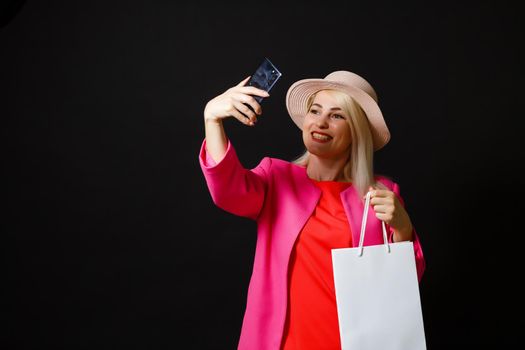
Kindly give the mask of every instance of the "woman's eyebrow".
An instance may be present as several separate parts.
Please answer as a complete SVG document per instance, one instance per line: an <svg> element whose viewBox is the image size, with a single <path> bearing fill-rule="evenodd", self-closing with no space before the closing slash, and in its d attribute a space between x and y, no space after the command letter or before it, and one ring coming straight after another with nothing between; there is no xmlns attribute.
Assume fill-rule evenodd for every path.
<svg viewBox="0 0 525 350"><path fill-rule="evenodd" d="M317 103L313 103L312 106L316 106L320 108L323 108L323 106ZM337 107L334 107L330 108L330 110L342 110L341 108Z"/></svg>

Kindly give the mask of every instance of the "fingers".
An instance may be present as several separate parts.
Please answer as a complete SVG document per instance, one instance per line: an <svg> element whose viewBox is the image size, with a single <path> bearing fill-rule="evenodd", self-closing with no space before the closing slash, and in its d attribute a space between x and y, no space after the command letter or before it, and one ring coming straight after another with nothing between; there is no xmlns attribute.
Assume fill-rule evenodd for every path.
<svg viewBox="0 0 525 350"><path fill-rule="evenodd" d="M230 111L231 116L235 117L238 120L242 123L248 126L253 126L254 124L254 123L238 110L235 108Z"/></svg>
<svg viewBox="0 0 525 350"><path fill-rule="evenodd" d="M245 86L238 88L238 91L248 95L252 95L259 96L265 98L270 96L268 92L264 90L257 88L253 86Z"/></svg>
<svg viewBox="0 0 525 350"><path fill-rule="evenodd" d="M374 211L377 215L377 213L385 214L389 212L391 207L386 205L374 205L373 207Z"/></svg>
<svg viewBox="0 0 525 350"><path fill-rule="evenodd" d="M394 207L391 205L383 205L379 204L377 205L373 205L373 209L376 217L380 220L386 222L384 223L390 224L394 218Z"/></svg>
<svg viewBox="0 0 525 350"><path fill-rule="evenodd" d="M372 188L374 187L369 187L369 190L371 199L376 198L394 198L395 196L394 192L389 190L378 189ZM364 198L367 196L365 195L363 198Z"/></svg>
<svg viewBox="0 0 525 350"><path fill-rule="evenodd" d="M238 101L245 105L239 109L239 110L244 113L244 111L249 112L250 115L247 114L250 118L252 113L255 113L255 117L257 115L261 115L262 113L262 109L260 105L252 96L241 93L235 93L232 96L233 101Z"/></svg>
<svg viewBox="0 0 525 350"><path fill-rule="evenodd" d="M267 91L257 88L253 86L245 86L245 84L249 81L250 77L251 76L248 76L240 82L240 83L236 85L235 90L237 90L245 94L252 95L254 95L262 97L269 97L269 93Z"/></svg>
<svg viewBox="0 0 525 350"><path fill-rule="evenodd" d="M375 214L378 219L385 222L385 223L390 225L392 222L393 218L392 214L386 213L382 213L376 212L376 214Z"/></svg>
<svg viewBox="0 0 525 350"><path fill-rule="evenodd" d="M245 85L248 81L250 78L250 76L249 76L244 79L238 84L237 83L237 87L240 87L245 86Z"/></svg>
<svg viewBox="0 0 525 350"><path fill-rule="evenodd" d="M371 187L370 187L369 191L371 192L371 198L378 197L387 197L392 195L393 193L392 191L386 190L375 189Z"/></svg>
<svg viewBox="0 0 525 350"><path fill-rule="evenodd" d="M247 105L239 101L235 100L233 104L237 111L239 111L244 117L244 118L248 120L254 124L257 120L256 113L251 110Z"/></svg>
<svg viewBox="0 0 525 350"><path fill-rule="evenodd" d="M387 195L389 194L382 196L378 195L371 197L370 204L373 205L394 205L395 203L395 199L393 195Z"/></svg>

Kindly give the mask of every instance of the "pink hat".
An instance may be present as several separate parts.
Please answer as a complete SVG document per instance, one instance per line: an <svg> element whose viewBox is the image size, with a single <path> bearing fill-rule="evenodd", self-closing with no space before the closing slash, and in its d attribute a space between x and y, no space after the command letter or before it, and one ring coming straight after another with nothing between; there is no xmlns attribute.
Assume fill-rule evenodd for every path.
<svg viewBox="0 0 525 350"><path fill-rule="evenodd" d="M313 94L321 90L329 89L341 91L347 94L357 102L366 114L372 135L374 150L378 150L388 143L390 139L390 133L384 119L381 111L377 103L377 96L371 85L362 77L354 73L347 71L336 71L329 74L323 79L306 79L295 82L289 89L286 96L286 106L291 117L297 126L301 129L307 110L307 102L309 97Z"/></svg>

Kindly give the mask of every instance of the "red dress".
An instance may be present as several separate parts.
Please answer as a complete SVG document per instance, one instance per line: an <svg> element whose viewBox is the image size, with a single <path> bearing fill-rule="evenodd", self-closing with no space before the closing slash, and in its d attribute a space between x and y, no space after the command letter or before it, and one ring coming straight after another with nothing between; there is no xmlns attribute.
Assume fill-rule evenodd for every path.
<svg viewBox="0 0 525 350"><path fill-rule="evenodd" d="M283 350L299 350L317 349L329 350L341 349L334 286L331 253L331 248L343 248L352 246L352 241L350 227L339 194L348 187L350 183L331 181L318 181L312 180L322 191L320 199L312 215L303 228L297 239L290 259L289 274L288 307L282 345Z"/></svg>

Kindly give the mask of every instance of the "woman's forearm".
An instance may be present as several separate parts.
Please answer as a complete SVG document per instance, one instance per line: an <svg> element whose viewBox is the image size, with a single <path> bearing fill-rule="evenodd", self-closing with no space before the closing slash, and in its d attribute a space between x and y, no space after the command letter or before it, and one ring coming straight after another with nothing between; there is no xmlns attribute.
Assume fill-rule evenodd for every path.
<svg viewBox="0 0 525 350"><path fill-rule="evenodd" d="M212 158L216 163L220 162L226 153L228 140L227 139L223 125L222 120L218 119L205 118L205 130L206 146L206 150Z"/></svg>
<svg viewBox="0 0 525 350"><path fill-rule="evenodd" d="M409 241L413 241L413 227L411 223L409 226L401 230L398 230L394 229L393 240L394 242Z"/></svg>

